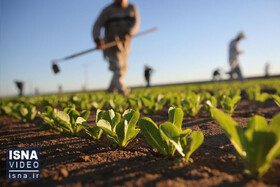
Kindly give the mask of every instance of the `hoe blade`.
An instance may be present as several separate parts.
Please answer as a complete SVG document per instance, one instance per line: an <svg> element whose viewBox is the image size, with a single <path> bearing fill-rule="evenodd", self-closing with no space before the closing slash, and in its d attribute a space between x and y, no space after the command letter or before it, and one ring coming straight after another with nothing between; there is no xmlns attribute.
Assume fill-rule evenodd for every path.
<svg viewBox="0 0 280 187"><path fill-rule="evenodd" d="M52 66L53 72L56 74L60 72L60 70L57 64L53 63Z"/></svg>

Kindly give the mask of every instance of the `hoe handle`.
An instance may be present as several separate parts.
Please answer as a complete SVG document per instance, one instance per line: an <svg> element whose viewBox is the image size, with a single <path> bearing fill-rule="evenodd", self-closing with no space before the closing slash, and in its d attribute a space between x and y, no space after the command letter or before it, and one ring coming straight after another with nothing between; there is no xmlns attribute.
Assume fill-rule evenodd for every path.
<svg viewBox="0 0 280 187"><path fill-rule="evenodd" d="M97 50L97 48L93 48L89 49L85 51L80 52L66 57L58 61L65 60L66 60L77 57L78 56L91 52Z"/></svg>
<svg viewBox="0 0 280 187"><path fill-rule="evenodd" d="M92 52L99 49L95 48L97 47L93 48L77 53L66 57L61 59L55 60L53 61L57 63L58 62L66 60L77 57L78 56L79 56ZM145 31L138 33L131 37L133 38L148 34L149 33L156 31L158 29L156 26L155 28L149 29ZM105 44L104 48L103 49L103 50L117 45L119 42L123 42L120 40L118 41L113 41Z"/></svg>

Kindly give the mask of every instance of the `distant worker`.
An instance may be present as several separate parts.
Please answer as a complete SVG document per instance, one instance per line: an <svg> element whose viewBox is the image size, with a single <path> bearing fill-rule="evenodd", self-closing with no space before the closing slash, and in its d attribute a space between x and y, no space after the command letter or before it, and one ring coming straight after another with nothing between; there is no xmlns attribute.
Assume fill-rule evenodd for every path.
<svg viewBox="0 0 280 187"><path fill-rule="evenodd" d="M19 96L23 96L23 93L24 83L19 81L15 81L15 83L17 87L19 90Z"/></svg>
<svg viewBox="0 0 280 187"><path fill-rule="evenodd" d="M125 95L129 93L129 89L126 88L125 83L125 76L127 72L128 64L128 56L130 52L130 43L131 37L137 32L139 28L140 20L138 12L138 8L134 5L128 3L128 0L114 0L114 2L105 8L103 10L97 19L94 25L92 33L93 37L98 49L102 50L107 42L111 42L117 40L123 41L116 46L103 50L104 57L109 63L109 70L113 71L113 76L109 87L107 91L120 93ZM104 36L101 36L101 29L104 28L105 32Z"/></svg>
<svg viewBox="0 0 280 187"><path fill-rule="evenodd" d="M268 61L265 66L265 77L269 77L270 75L269 76L270 63Z"/></svg>
<svg viewBox="0 0 280 187"><path fill-rule="evenodd" d="M147 83L147 86L145 87L150 87L150 77L153 70L152 69L152 68L147 65L145 65L145 69L144 73L145 79Z"/></svg>
<svg viewBox="0 0 280 187"><path fill-rule="evenodd" d="M239 66L239 56L245 52L239 50L238 43L240 40L245 38L244 32L243 34L242 32L238 34L237 37L230 42L229 51L229 60L230 68L231 68L229 73L227 74L230 74L230 80L232 80L234 75L237 75L237 79L241 81L244 81L244 79L242 75L241 70Z"/></svg>
<svg viewBox="0 0 280 187"><path fill-rule="evenodd" d="M213 81L216 82L214 81L219 81L223 78L221 78L221 73L220 69L216 69L215 71L214 69L213 76Z"/></svg>

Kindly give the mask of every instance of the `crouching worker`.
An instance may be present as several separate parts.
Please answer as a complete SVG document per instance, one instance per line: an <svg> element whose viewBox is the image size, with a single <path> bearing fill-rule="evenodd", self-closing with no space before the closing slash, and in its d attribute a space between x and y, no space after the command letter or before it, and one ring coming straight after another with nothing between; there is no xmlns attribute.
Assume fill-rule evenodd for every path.
<svg viewBox="0 0 280 187"><path fill-rule="evenodd" d="M109 63L109 70L113 72L113 76L109 87L107 91L120 93L126 95L129 91L125 85L125 76L127 72L128 64L128 57L130 50L131 37L138 31L139 27L139 19L138 10L135 5L129 4L127 0L114 0L114 2L105 8L103 10L97 19L94 25L93 30L93 38L96 44L98 49L103 49L105 44L117 40L122 41L117 45L113 47L109 48L103 50L104 57ZM104 36L101 36L101 30L103 28L105 29Z"/></svg>

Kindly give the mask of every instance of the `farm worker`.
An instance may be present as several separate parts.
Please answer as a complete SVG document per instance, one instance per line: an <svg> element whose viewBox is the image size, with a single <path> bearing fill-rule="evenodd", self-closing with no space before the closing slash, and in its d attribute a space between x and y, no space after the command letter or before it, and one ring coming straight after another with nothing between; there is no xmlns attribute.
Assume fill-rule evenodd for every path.
<svg viewBox="0 0 280 187"><path fill-rule="evenodd" d="M23 93L24 83L20 81L15 81L15 83L19 91L19 96L23 96Z"/></svg>
<svg viewBox="0 0 280 187"><path fill-rule="evenodd" d="M130 4L127 0L114 0L114 2L108 6L104 8L95 23L92 31L93 37L98 49L103 49L105 43L111 42L117 40L121 40L121 42L116 46L103 50L104 57L109 63L109 70L113 71L113 76L109 87L107 91L120 93L125 95L129 93L129 89L126 88L125 83L125 76L127 72L128 64L128 56L130 52L130 42L131 37L138 31L139 27L140 20L138 12L138 8L134 5ZM101 29L104 27L105 31L104 38L101 34Z"/></svg>
<svg viewBox="0 0 280 187"><path fill-rule="evenodd" d="M152 69L152 68L147 65L145 65L145 69L144 73L145 79L147 83L147 86L145 87L150 87L150 77L153 70Z"/></svg>
<svg viewBox="0 0 280 187"><path fill-rule="evenodd" d="M240 40L245 38L244 32L243 34L242 32L238 34L236 38L231 41L229 47L229 59L230 69L231 67L229 74L230 74L230 78L232 81L234 73L235 74L237 74L238 78L237 76L238 80L239 80L243 81L244 79L242 75L241 70L239 66L239 56L245 52L239 50L238 43Z"/></svg>
<svg viewBox="0 0 280 187"><path fill-rule="evenodd" d="M265 65L265 77L269 77L270 75L269 76L270 63L268 61Z"/></svg>

